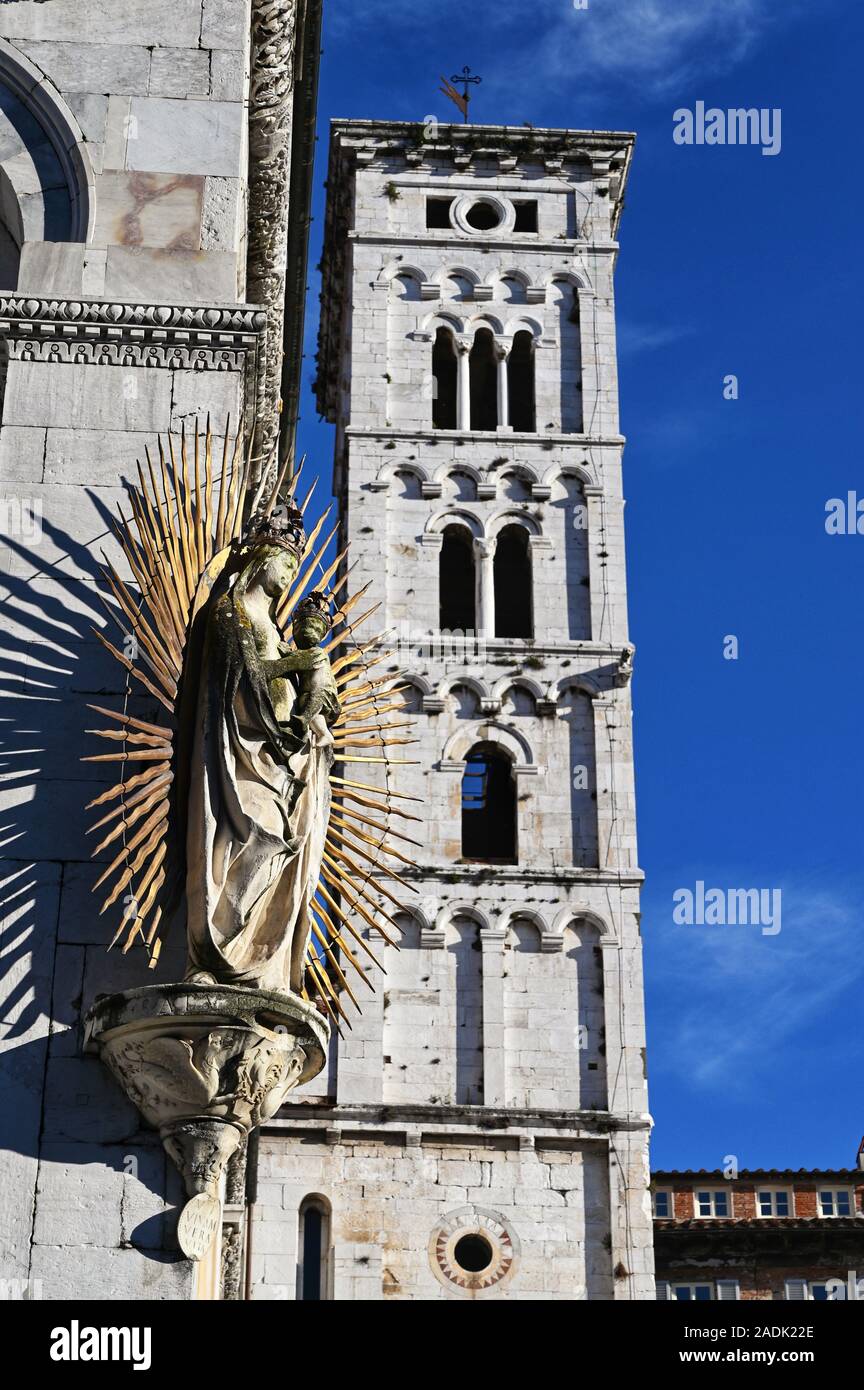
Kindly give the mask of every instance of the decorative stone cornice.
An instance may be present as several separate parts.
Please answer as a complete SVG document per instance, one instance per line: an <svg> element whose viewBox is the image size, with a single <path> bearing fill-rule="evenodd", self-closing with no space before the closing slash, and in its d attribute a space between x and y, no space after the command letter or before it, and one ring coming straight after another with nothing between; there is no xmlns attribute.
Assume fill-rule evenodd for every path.
<svg viewBox="0 0 864 1390"><path fill-rule="evenodd" d="M111 301L58 300L8 295L0 297L0 333L8 342L11 359L76 362L129 367L151 367L248 372L253 381L259 347L267 322L265 313L251 306L183 306Z"/></svg>

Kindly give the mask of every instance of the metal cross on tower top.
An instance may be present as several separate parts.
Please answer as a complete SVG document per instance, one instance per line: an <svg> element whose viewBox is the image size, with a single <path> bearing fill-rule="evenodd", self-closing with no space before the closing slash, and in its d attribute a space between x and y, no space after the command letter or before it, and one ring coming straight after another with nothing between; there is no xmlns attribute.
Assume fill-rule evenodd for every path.
<svg viewBox="0 0 864 1390"><path fill-rule="evenodd" d="M470 98L470 86L482 82L481 76L471 75L471 68L466 65L460 74L453 75L449 81L442 77L442 85L440 91L456 104L462 113L464 120L467 124ZM462 85L463 89L461 95L454 84Z"/></svg>

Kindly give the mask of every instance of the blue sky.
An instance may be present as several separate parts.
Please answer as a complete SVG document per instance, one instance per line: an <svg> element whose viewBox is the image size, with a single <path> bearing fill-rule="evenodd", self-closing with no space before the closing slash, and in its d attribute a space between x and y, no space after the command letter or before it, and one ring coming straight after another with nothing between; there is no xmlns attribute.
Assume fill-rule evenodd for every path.
<svg viewBox="0 0 864 1390"><path fill-rule="evenodd" d="M329 118L451 119L437 79L469 65L484 76L474 109L478 121L638 131L637 148L622 226L617 288L631 625L637 652L634 688L640 859L648 877L643 904L654 1166L716 1167L733 1153L741 1165L846 1166L864 1129L862 1028L862 687L861 612L864 536L827 536L824 505L858 488L862 496L860 92L864 9L854 0L593 0L581 11L566 0L478 0L469 9L453 0L423 7L407 0L327 0L311 266L319 256ZM782 930L674 925L672 893L699 880L711 887L781 889ZM775 158L752 147L676 145L672 140L674 110L707 106L782 109L782 150ZM312 274L301 446L325 469L332 455L332 429L317 422L310 392L318 286ZM727 373L739 377L739 400L722 397ZM738 660L723 659L725 636L738 637Z"/></svg>

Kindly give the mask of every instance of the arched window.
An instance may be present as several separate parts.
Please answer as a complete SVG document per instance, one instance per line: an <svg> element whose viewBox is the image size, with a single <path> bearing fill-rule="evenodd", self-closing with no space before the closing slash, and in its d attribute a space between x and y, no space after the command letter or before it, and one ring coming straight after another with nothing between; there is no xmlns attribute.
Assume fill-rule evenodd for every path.
<svg viewBox="0 0 864 1390"><path fill-rule="evenodd" d="M514 524L504 527L497 537L494 561L495 636L507 638L529 638L533 636L532 594L532 577L528 533L522 525Z"/></svg>
<svg viewBox="0 0 864 1390"><path fill-rule="evenodd" d="M517 863L516 794L512 765L508 757L493 745L478 744L468 753L462 783L462 858L491 863Z"/></svg>
<svg viewBox="0 0 864 1390"><path fill-rule="evenodd" d="M475 430L492 431L498 428L498 402L497 367L493 334L488 328L480 328L475 334L469 359L471 412L470 429Z"/></svg>
<svg viewBox="0 0 864 1390"><path fill-rule="evenodd" d="M304 1199L299 1210L297 1280L297 1301L325 1301L331 1297L329 1286L330 1204L321 1196L311 1196Z"/></svg>
<svg viewBox="0 0 864 1390"><path fill-rule="evenodd" d="M434 429L455 429L457 425L457 357L452 333L446 328L438 327L433 346L432 365L434 388L432 410L432 421Z"/></svg>
<svg viewBox="0 0 864 1390"><path fill-rule="evenodd" d="M475 572L472 535L465 526L452 524L445 527L440 555L439 579L440 613L439 627L441 631L458 632L474 632L476 628Z"/></svg>
<svg viewBox="0 0 864 1390"><path fill-rule="evenodd" d="M509 423L515 432L534 432L536 427L535 420L534 353L532 334L526 330L521 330L515 334L508 362Z"/></svg>

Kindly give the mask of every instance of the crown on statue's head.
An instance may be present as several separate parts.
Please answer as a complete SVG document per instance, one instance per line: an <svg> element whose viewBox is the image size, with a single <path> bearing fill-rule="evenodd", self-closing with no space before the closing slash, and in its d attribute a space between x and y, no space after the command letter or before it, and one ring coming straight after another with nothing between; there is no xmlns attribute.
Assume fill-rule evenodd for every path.
<svg viewBox="0 0 864 1390"><path fill-rule="evenodd" d="M280 501L268 512L260 509L249 519L244 536L244 544L266 545L267 544L287 548L299 553L305 541L302 511L291 502Z"/></svg>
<svg viewBox="0 0 864 1390"><path fill-rule="evenodd" d="M332 620L329 609L329 599L320 591L314 590L297 605L292 616L294 626L311 617L318 617L326 626L328 633L332 626Z"/></svg>

